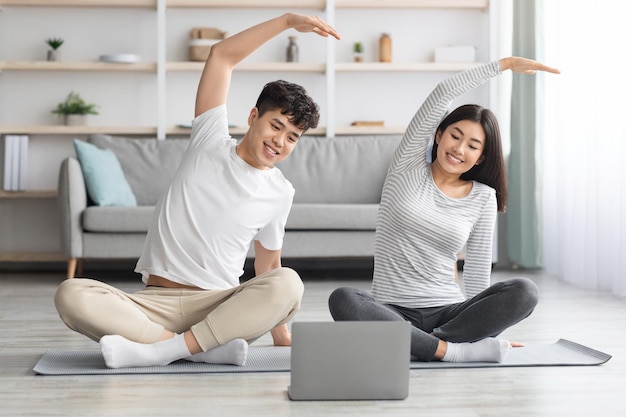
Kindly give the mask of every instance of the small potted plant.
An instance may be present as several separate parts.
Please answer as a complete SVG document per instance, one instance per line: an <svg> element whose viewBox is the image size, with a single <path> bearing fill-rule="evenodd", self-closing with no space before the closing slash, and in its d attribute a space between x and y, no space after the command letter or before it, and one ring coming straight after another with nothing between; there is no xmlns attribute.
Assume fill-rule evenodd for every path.
<svg viewBox="0 0 626 417"><path fill-rule="evenodd" d="M86 119L89 114L95 115L99 114L96 110L97 106L94 104L88 104L82 99L78 93L72 92L67 96L66 101L60 102L52 112L53 113L64 117L64 124L69 126L84 125L86 124Z"/></svg>
<svg viewBox="0 0 626 417"><path fill-rule="evenodd" d="M57 59L57 49L61 47L61 46L64 42L64 40L60 38L50 38L46 40L46 44L51 48L47 51L47 60L50 61L56 61Z"/></svg>
<svg viewBox="0 0 626 417"><path fill-rule="evenodd" d="M353 46L354 57L354 61L357 62L363 62L363 46L361 42L355 42Z"/></svg>

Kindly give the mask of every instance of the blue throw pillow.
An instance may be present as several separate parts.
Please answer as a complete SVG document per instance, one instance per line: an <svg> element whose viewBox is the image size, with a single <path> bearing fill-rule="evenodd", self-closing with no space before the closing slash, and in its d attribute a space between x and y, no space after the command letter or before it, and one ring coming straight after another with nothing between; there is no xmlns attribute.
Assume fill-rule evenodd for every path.
<svg viewBox="0 0 626 417"><path fill-rule="evenodd" d="M103 206L137 206L136 198L125 177L120 164L115 154L110 149L102 149L81 140L74 139L74 145L77 157L80 163L89 197L96 205Z"/></svg>

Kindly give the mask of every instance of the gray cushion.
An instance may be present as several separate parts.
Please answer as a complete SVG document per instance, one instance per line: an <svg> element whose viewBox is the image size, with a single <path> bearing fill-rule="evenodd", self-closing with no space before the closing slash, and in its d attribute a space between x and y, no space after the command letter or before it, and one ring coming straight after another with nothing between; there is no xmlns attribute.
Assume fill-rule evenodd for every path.
<svg viewBox="0 0 626 417"><path fill-rule="evenodd" d="M383 135L379 136L340 136L332 138L305 136L299 141L291 155L278 165L281 170L293 185L296 191L294 199L295 203L375 204L379 203L383 184L391 158L401 139L401 135Z"/></svg>
<svg viewBox="0 0 626 417"><path fill-rule="evenodd" d="M147 232L148 230L154 208L154 206L120 207L88 206L83 213L82 221L83 227L86 231L93 232L128 232L132 233L141 232Z"/></svg>
<svg viewBox="0 0 626 417"><path fill-rule="evenodd" d="M286 230L375 230L377 216L379 204L293 204L286 226Z"/></svg>
<svg viewBox="0 0 626 417"><path fill-rule="evenodd" d="M138 205L155 205L158 199L168 186L182 158L188 143L188 139L169 139L165 140L149 139L134 139L104 135L93 135L88 138L89 142L101 148L112 150L117 157L124 172L126 178L135 195Z"/></svg>

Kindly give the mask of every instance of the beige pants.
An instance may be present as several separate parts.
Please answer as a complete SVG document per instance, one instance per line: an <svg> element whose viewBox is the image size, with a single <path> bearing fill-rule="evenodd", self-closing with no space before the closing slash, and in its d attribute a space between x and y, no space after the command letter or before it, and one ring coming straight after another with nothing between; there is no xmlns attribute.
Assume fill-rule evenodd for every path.
<svg viewBox="0 0 626 417"><path fill-rule="evenodd" d="M190 329L204 352L236 338L245 339L250 343L280 324L288 322L299 309L304 287L299 275L290 268L279 268L253 278L237 287L225 290L211 290L147 287L135 293L126 293L100 281L75 278L64 281L56 291L55 304L61 318L69 328L96 341L106 334L117 334L139 343L153 343L159 341L165 329L179 334Z"/></svg>

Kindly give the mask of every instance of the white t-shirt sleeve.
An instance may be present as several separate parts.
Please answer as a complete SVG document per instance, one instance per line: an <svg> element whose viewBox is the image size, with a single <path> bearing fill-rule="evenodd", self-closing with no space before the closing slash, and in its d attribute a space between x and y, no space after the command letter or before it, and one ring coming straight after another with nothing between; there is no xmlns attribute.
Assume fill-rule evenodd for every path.
<svg viewBox="0 0 626 417"><path fill-rule="evenodd" d="M226 106L222 105L208 110L194 118L192 122L192 128L189 147L198 147L208 143L214 143L221 140L226 140L231 138L229 134Z"/></svg>

